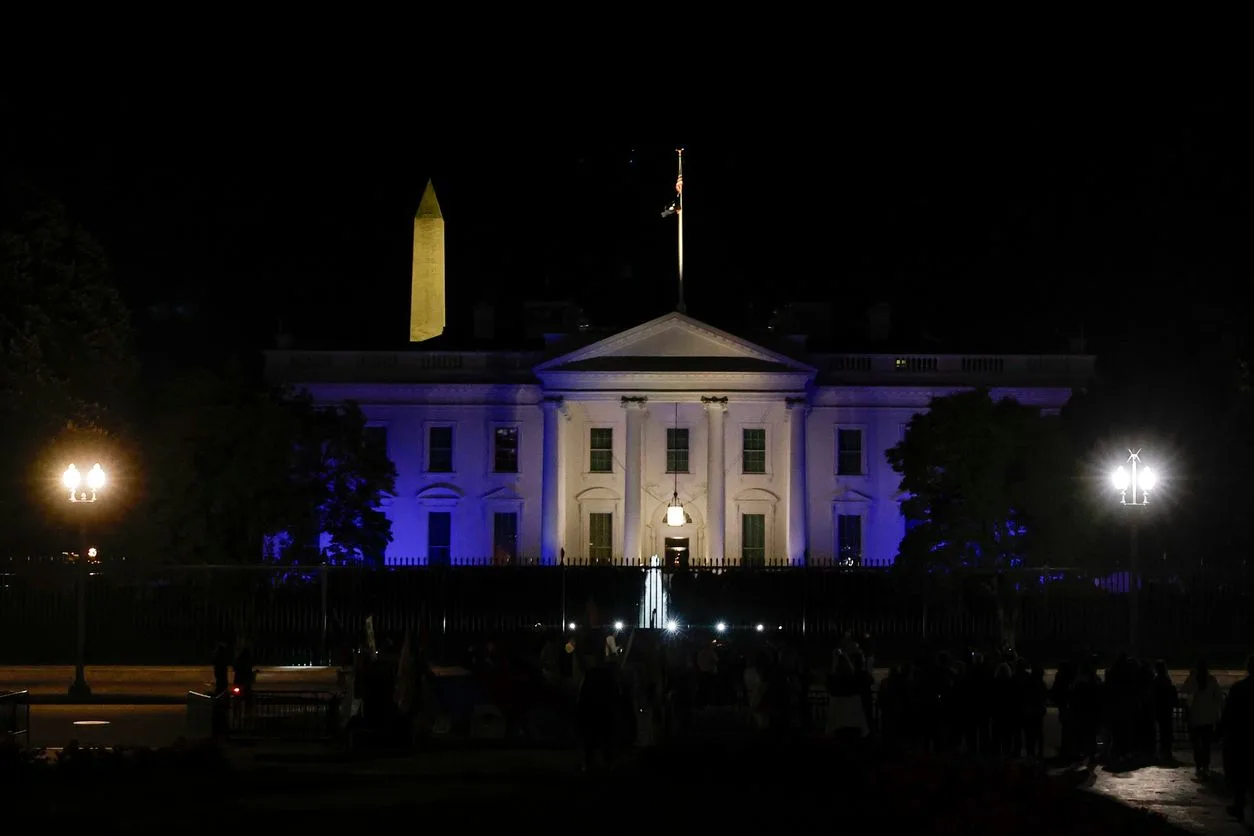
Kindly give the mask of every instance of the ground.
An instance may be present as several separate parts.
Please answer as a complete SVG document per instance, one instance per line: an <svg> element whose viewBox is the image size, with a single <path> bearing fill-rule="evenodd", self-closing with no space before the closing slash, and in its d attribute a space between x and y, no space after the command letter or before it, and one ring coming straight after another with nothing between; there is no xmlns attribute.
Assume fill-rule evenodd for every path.
<svg viewBox="0 0 1254 836"><path fill-rule="evenodd" d="M319 820L325 822L326 811L368 804L377 810L399 805L456 809L469 820L482 813L498 815L501 807L475 802L486 793L497 798L499 806L530 810L543 820L548 803L554 807L552 815L561 818L562 799L571 793L587 795L592 791L579 775L577 755L569 752L442 752L417 758L375 760L369 763L337 764L315 759L302 765L305 756L288 746L284 751L296 756L276 765L271 750L235 749L232 757L251 774L253 791L227 793L218 800L226 807L271 811L320 809ZM209 668L88 667L87 675L97 700L90 704L67 705L60 702L74 671L67 667L0 668L0 689L28 688L37 702L31 709L31 745L60 746L76 738L81 744L166 746L187 733L184 700L187 690L204 690L212 676ZM1226 815L1222 783L1195 783L1188 752L1176 751L1183 764L1176 768L1148 767L1124 774L1097 771L1092 792L1161 814L1172 823L1194 833L1236 834L1249 833ZM262 668L258 683L263 690L321 690L335 687L335 670L323 668ZM671 791L663 776L622 774L624 786L646 786L646 807L657 794L659 810L667 808L662 796ZM80 803L98 810L127 802L124 794L102 787L77 795ZM30 810L47 803L49 812L60 809L65 795L33 793L23 799ZM139 822L169 820L159 805L149 810L126 809L126 816ZM710 775L700 777L716 793L720 767L716 762ZM1057 743L1056 721L1051 714L1046 743ZM160 795L171 804L182 792L177 787ZM679 784L696 781L695 775L673 775ZM632 803L633 790L614 804ZM130 699L149 704L113 704Z"/></svg>

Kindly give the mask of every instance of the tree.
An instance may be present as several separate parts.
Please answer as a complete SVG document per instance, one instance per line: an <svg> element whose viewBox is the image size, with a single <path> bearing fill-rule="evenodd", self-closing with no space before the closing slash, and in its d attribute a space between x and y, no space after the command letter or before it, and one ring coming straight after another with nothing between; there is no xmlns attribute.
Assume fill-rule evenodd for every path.
<svg viewBox="0 0 1254 836"><path fill-rule="evenodd" d="M978 578L978 587L995 602L1003 641L1012 644L1017 610L1013 584L1005 580L1006 571L1067 561L1065 532L1076 519L1067 442L1054 418L1043 417L1038 410L1009 399L993 401L983 389L933 399L929 411L913 416L902 441L885 454L894 470L900 473L907 532L901 543L899 561L905 571L932 575L942 581L959 575Z"/></svg>
<svg viewBox="0 0 1254 836"><path fill-rule="evenodd" d="M151 526L146 549L161 559L192 563L239 563L265 559L288 563L381 561L391 537L390 521L378 506L394 490L395 468L367 428L365 418L357 406L317 407L308 397L275 391L232 376L200 372L172 382L153 405L145 456Z"/></svg>
<svg viewBox="0 0 1254 836"><path fill-rule="evenodd" d="M382 565L385 549L392 540L390 521L380 508L383 499L394 494L396 473L381 436L371 432L360 408L353 403L317 408L305 397L289 399L290 408L299 410L302 431L297 443L292 478L297 494L303 498L303 508L312 509L312 514L297 513L293 523L304 523L304 537L295 540L293 558L309 554L311 543L319 543L324 536L327 542L318 556L334 563L359 562Z"/></svg>
<svg viewBox="0 0 1254 836"><path fill-rule="evenodd" d="M128 312L111 280L109 264L102 247L74 222L60 203L23 193L27 204L13 212L0 237L0 423L6 434L0 449L0 524L11 547L21 545L35 551L50 551L45 523L50 500L47 484L65 464L51 461L58 440L74 448L76 439L93 438L96 456L108 457L111 451L99 449L117 440L124 421L121 406L128 397L137 367Z"/></svg>

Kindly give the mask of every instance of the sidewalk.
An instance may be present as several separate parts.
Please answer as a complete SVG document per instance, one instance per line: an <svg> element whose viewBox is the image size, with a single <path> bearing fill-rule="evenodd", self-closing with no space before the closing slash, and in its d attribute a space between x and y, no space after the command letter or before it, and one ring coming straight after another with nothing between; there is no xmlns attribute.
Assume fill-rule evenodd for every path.
<svg viewBox="0 0 1254 836"><path fill-rule="evenodd" d="M206 691L212 688L213 672L210 666L89 666L85 668L85 678L93 693L89 700L69 699L68 689L74 678L74 666L0 666L0 691L28 691L33 704L121 704L136 705L183 704L188 691ZM258 667L257 690L327 690L336 688L336 669L325 667Z"/></svg>
<svg viewBox="0 0 1254 836"><path fill-rule="evenodd" d="M1124 772L1113 772L1099 766L1094 775L1095 780L1089 791L1104 795L1128 806L1148 810L1162 815L1173 825L1193 833L1226 836L1247 836L1251 831L1248 826L1237 822L1229 816L1225 808L1231 801L1222 773L1214 772L1209 780L1204 782L1195 778L1192 753L1178 748L1174 754L1178 761L1176 765L1151 765ZM1215 751L1213 767L1218 767L1221 761L1221 752ZM1251 813L1247 809L1247 822Z"/></svg>

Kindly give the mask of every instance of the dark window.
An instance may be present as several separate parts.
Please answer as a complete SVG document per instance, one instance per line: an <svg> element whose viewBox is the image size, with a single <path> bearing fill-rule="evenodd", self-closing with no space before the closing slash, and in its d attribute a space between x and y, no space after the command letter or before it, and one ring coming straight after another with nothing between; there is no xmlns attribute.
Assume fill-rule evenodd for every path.
<svg viewBox="0 0 1254 836"><path fill-rule="evenodd" d="M612 559L613 543L612 513L590 513L589 518L589 549L588 556L593 563L607 563Z"/></svg>
<svg viewBox="0 0 1254 836"><path fill-rule="evenodd" d="M513 564L517 557L517 542L518 514L514 512L498 512L494 514L493 527L494 562L498 564Z"/></svg>
<svg viewBox="0 0 1254 836"><path fill-rule="evenodd" d="M448 565L451 557L451 512L428 512L427 519L428 523L427 542L428 563L432 565Z"/></svg>
<svg viewBox="0 0 1254 836"><path fill-rule="evenodd" d="M766 474L766 429L744 429L742 455L743 473L750 474Z"/></svg>
<svg viewBox="0 0 1254 836"><path fill-rule="evenodd" d="M742 514L742 541L741 546L742 564L747 565L762 565L765 561L766 544L765 529L765 514Z"/></svg>
<svg viewBox="0 0 1254 836"><path fill-rule="evenodd" d="M839 514L837 518L837 554L839 562L849 565L860 565L862 561L862 517L858 515Z"/></svg>
<svg viewBox="0 0 1254 836"><path fill-rule="evenodd" d="M667 428L666 468L666 473L689 473L689 431L685 428Z"/></svg>
<svg viewBox="0 0 1254 836"><path fill-rule="evenodd" d="M449 426L429 427L428 450L428 471L438 473L453 473L453 428Z"/></svg>
<svg viewBox="0 0 1254 836"><path fill-rule="evenodd" d="M861 429L838 429L837 434L838 451L837 456L837 474L842 475L863 475L863 433Z"/></svg>
<svg viewBox="0 0 1254 836"><path fill-rule="evenodd" d="M494 471L500 473L518 473L518 429L514 427L496 427L494 433Z"/></svg>
<svg viewBox="0 0 1254 836"><path fill-rule="evenodd" d="M590 432L590 471L596 473L612 473L613 453L613 428L592 428Z"/></svg>

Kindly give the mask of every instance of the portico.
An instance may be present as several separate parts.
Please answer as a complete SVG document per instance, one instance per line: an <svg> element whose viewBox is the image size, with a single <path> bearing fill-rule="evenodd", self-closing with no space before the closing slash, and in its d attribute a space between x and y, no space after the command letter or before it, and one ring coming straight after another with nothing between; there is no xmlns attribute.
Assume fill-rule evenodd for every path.
<svg viewBox="0 0 1254 836"><path fill-rule="evenodd" d="M570 432L546 410L544 450L560 447L566 460L584 453L571 446L609 442L614 453L608 471L603 460L579 473L546 464L545 474L558 483L556 491L545 485L542 530L561 533L543 553L577 555L584 544L573 545L586 529L593 536L619 528L604 521L604 510L590 526L556 520L561 508L571 506L563 497L577 496L594 487L621 495L621 541L613 544L614 557L635 563L665 554L666 539L687 540L687 558L694 563L722 560L727 555L730 482L733 496L748 488L757 488L798 510L765 515L759 532L756 518L745 530L737 517L730 539L740 545L746 529L771 559L799 559L806 552L804 470L788 463L792 444L800 443L804 459L804 434L774 432L794 412L802 416L816 370L802 363L675 313L545 362L536 368L546 405L559 399L570 418ZM689 519L703 521L671 529L664 521L666 505L676 491ZM587 544L600 552L605 546Z"/></svg>

